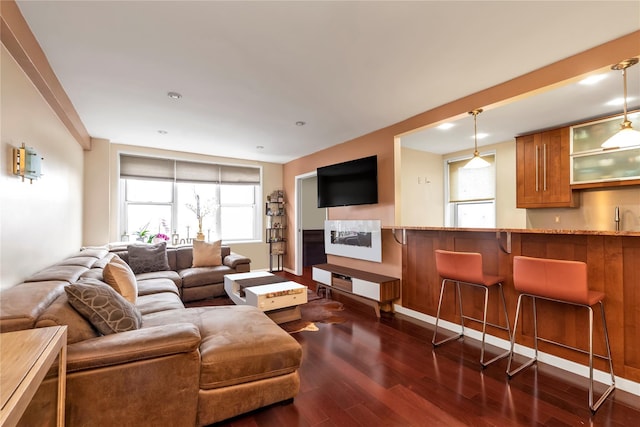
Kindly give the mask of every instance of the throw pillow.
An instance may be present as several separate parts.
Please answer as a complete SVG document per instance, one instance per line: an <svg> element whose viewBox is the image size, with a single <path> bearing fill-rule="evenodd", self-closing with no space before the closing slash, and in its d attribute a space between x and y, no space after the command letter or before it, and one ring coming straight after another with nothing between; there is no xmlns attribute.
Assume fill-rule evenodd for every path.
<svg viewBox="0 0 640 427"><path fill-rule="evenodd" d="M210 267L222 265L221 254L221 242L220 240L210 243L202 241L194 240L193 245L193 258L192 267Z"/></svg>
<svg viewBox="0 0 640 427"><path fill-rule="evenodd" d="M136 305L138 291L136 278L132 270L126 262L116 255L104 268L103 273L104 280L129 302Z"/></svg>
<svg viewBox="0 0 640 427"><path fill-rule="evenodd" d="M64 286L70 304L101 333L105 335L139 329L142 325L142 317L140 312L137 307L130 303L108 285L104 284L88 284L77 283Z"/></svg>
<svg viewBox="0 0 640 427"><path fill-rule="evenodd" d="M162 242L155 244L136 244L127 246L129 264L134 273L137 274L159 271L165 271L170 269L169 267L166 249L166 242Z"/></svg>

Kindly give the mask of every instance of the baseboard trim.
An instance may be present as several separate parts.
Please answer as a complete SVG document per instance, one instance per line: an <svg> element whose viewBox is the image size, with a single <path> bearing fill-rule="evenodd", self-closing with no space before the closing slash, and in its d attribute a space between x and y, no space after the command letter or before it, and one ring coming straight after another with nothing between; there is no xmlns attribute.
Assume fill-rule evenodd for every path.
<svg viewBox="0 0 640 427"><path fill-rule="evenodd" d="M538 357L539 361L559 368L585 378L589 377L589 367L554 355L538 351ZM435 326L435 317L394 304L395 312L430 324ZM615 375L616 388L635 395L640 396L640 383L636 382ZM486 342L501 349L510 350L510 341L486 333ZM534 356L534 349L522 345L516 344L514 347L514 353L528 357ZM594 380L608 385L610 381L610 373L594 369ZM448 321L440 320L439 326L450 331L459 332L460 325ZM465 336L481 341L482 336L481 332L471 328L465 328Z"/></svg>

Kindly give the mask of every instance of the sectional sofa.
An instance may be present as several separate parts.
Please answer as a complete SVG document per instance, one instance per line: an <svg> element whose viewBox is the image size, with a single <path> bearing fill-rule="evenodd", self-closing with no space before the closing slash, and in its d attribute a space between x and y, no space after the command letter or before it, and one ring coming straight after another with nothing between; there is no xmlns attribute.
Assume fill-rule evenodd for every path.
<svg viewBox="0 0 640 427"><path fill-rule="evenodd" d="M299 388L298 369L301 363L301 346L257 308L246 306L232 306L185 308L181 298L194 299L198 288L219 294L217 283L199 285L197 273L213 275L217 273L204 267L188 267L189 248L167 248L167 261L174 269L136 274L136 294L132 303L106 282L105 273L122 258L127 258L126 248L91 248L83 250L32 276L23 282L0 292L0 332L58 325L68 325L66 421L68 426L205 426L268 405L293 399ZM20 425L55 425L56 379L52 373L41 386L22 419ZM219 263L228 268L246 264L227 250ZM117 324L109 323L101 310L112 310L111 303L124 314ZM94 307L91 303L102 298L110 303Z"/></svg>

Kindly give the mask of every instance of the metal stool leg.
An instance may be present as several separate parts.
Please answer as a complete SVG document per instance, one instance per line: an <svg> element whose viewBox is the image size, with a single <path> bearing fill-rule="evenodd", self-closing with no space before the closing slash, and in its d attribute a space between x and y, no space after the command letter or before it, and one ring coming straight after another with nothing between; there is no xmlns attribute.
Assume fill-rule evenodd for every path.
<svg viewBox="0 0 640 427"><path fill-rule="evenodd" d="M436 342L436 340L438 329L438 324L440 319L440 315L443 297L446 283L449 279L443 279L441 287L438 306L434 332L432 342L433 347L436 347L444 343L457 339L461 338L464 334L464 320L461 316L461 322L462 330L460 334L452 336ZM461 296L460 295L459 283L456 282L459 301L460 303L460 308L462 308Z"/></svg>
<svg viewBox="0 0 640 427"><path fill-rule="evenodd" d="M595 413L607 397L612 393L615 388L615 377L613 369L608 333L605 316L603 302L599 302L602 319L604 336L607 353L606 359L608 360L611 377L611 384L594 405L593 402L594 396L593 385L593 311L591 307L589 307L589 324L590 328L589 343L589 366L590 372L589 395L589 406L592 412Z"/></svg>
<svg viewBox="0 0 640 427"><path fill-rule="evenodd" d="M460 282L456 280L456 288L459 306L460 314L460 318L461 332L460 337L464 337L464 331L465 333L464 326L464 321L465 317L463 312L463 308L462 295L460 287Z"/></svg>
<svg viewBox="0 0 640 427"><path fill-rule="evenodd" d="M487 320L486 322L488 299L488 287L485 287L485 301L483 325L482 346L480 362L482 367L485 368L492 363L506 357L510 355L510 351L508 350L496 356L490 360L485 362L484 360L485 340L485 335ZM505 317L506 327L500 329L505 329L508 333L509 340L511 341L511 333L508 318L506 303L503 291L502 284L498 283L498 291L500 295L502 301Z"/></svg>
<svg viewBox="0 0 640 427"><path fill-rule="evenodd" d="M509 378L511 378L519 372L535 363L537 359L537 328L535 302L535 298L533 298L534 324L534 330L535 356L519 367L513 370L511 368L514 353L515 339L517 332L519 317L520 312L522 304L522 300L525 294L520 294L518 299L515 317L514 327L512 335L508 362L506 372Z"/></svg>

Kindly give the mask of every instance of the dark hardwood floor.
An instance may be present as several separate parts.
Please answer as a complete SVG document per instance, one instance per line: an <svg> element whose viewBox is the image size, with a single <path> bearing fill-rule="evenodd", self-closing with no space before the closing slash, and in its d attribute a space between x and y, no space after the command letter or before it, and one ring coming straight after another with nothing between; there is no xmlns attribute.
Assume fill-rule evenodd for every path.
<svg viewBox="0 0 640 427"><path fill-rule="evenodd" d="M618 390L606 401L595 415L591 414L587 402L588 380L547 365L540 364L523 372L508 380L505 373L506 360L498 361L482 371L478 361L480 349L478 341L467 338L444 345L434 350L431 345L432 327L400 315L384 315L380 320L376 319L373 309L343 297L345 322L340 324L317 324L319 331L293 334L303 347L300 391L292 403L275 405L220 423L215 426L368 426L640 426L640 397ZM315 290L308 270L303 278L283 273Z"/></svg>

